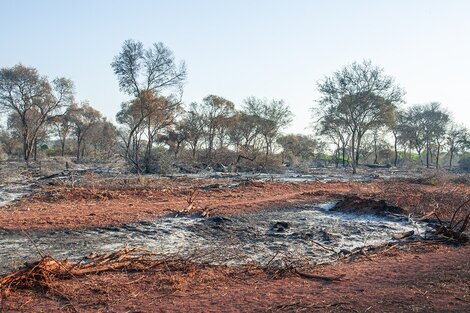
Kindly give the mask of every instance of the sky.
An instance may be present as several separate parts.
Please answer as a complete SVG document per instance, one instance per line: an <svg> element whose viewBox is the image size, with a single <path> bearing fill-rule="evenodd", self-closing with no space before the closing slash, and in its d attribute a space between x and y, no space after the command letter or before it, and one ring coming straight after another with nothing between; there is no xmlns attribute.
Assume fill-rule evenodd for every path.
<svg viewBox="0 0 470 313"><path fill-rule="evenodd" d="M66 76L75 82L77 101L87 100L112 121L122 102L129 99L119 88L110 64L126 39L134 39L142 42L146 47L161 41L173 51L177 59L186 61L189 76L182 99L187 103L198 101L210 94L215 94L233 101L239 109L247 96L271 99L284 99L296 117L286 132L311 134L311 108L319 97L316 87L318 81L351 62L368 59L392 76L406 92L404 106L437 101L449 110L457 122L470 126L470 0L391 0L375 1L255 0L210 1L206 0L181 1L105 0L0 0L0 67L11 67L19 63L37 68L40 73L50 78Z"/></svg>

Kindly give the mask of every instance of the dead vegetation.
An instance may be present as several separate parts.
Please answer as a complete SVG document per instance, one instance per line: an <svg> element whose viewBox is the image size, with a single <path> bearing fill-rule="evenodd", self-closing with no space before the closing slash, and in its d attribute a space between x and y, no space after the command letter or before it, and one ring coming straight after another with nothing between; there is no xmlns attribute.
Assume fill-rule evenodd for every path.
<svg viewBox="0 0 470 313"><path fill-rule="evenodd" d="M412 184L403 181L363 183L284 183L249 181L240 183L236 188L225 188L219 181L182 179L178 178L162 180L144 177L128 180L120 179L100 181L97 177L87 176L85 180L75 186L59 187L51 185L51 189L37 195L35 201L64 202L65 208L70 201L83 200L88 203L96 200L101 205L108 202L123 206L124 200L134 203L135 199L144 199L155 206L155 200L164 201L171 195L182 204L171 212L184 215L210 216L214 209L218 209L231 200L250 198L254 202L265 197L282 194L286 190L292 193L292 204L302 200L337 198L351 199L350 204L359 199L367 200L364 207L373 210L383 208L396 207L404 210L390 213L410 213L413 220L435 218L440 226L437 231L441 239L429 241L403 240L407 238L394 238L401 241L372 247L366 247L348 252L339 252L334 260L308 266L303 260L281 253L261 264L252 264L240 267L212 266L202 262L194 256L186 259L159 256L150 251L138 248L129 248L104 255L90 256L78 262L57 259L47 256L15 272L0 278L0 287L4 297L18 290L23 289L49 293L67 303L70 310L75 310L71 300L74 291L62 288L64 281L85 280L96 274L105 273L141 272L147 274L152 273L160 277L162 287L173 293L180 289L190 290L192 281L198 277L207 275L205 283L210 284L212 279L219 281L225 279L243 280L248 276L258 280L259 274L268 279L299 278L310 281L339 284L349 279L349 274L322 272L322 267L340 263L350 263L356 260L379 262L386 256L407 249L416 249L417 253L426 247L446 242L451 243L462 242L468 239L467 233L470 221L469 192L467 185L444 182L437 185L427 184ZM293 302L271 306L273 311L288 311L294 308L303 310L335 307L333 302L324 306ZM233 206L239 208L239 203L234 201ZM272 202L279 202L279 198L273 198ZM265 207L271 207L271 201Z"/></svg>
<svg viewBox="0 0 470 313"><path fill-rule="evenodd" d="M9 296L19 290L32 290L39 293L46 293L58 299L65 304L69 311L78 312L73 303L74 290L63 289L63 281L77 280L83 277L112 272L141 272L159 276L164 284L161 288L167 288L167 292L173 293L179 290L190 290L189 285L196 282L207 284L217 281L228 279L234 281L244 280L250 277L257 279L278 280L293 277L316 281L320 283L338 283L348 279L347 274L341 273L326 274L321 270L326 266L339 263L348 263L359 260L379 260L394 251L432 245L441 241L420 241L404 242L388 243L375 246L361 248L346 254L339 253L335 260L318 263L312 266L305 260L287 253L277 253L265 262L261 264L249 264L241 266L212 265L202 262L201 255L194 254L186 258L162 256L149 250L137 247L127 247L114 252L98 255L91 255L76 262L68 260L59 260L49 256L43 256L39 261L28 264L16 271L0 278L0 286L2 298L2 303L8 300Z"/></svg>
<svg viewBox="0 0 470 313"><path fill-rule="evenodd" d="M470 209L470 197L469 199L456 208L449 222L442 221L438 214L434 212L434 215L440 224L436 230L436 234L441 234L446 237L450 239L454 240L458 242L467 242L469 239L468 234L464 233L469 229Z"/></svg>
<svg viewBox="0 0 470 313"><path fill-rule="evenodd" d="M108 272L123 271L129 272L138 271L148 271L165 273L170 272L188 272L193 271L197 268L204 267L204 264L196 264L192 258L185 259L181 258L162 257L149 250L137 247L126 247L122 249L114 252L98 255L90 255L77 262L73 262L67 259L61 260L56 259L50 256L44 256L38 261L33 263L27 264L22 268L10 274L5 275L0 278L0 287L2 299L6 299L13 291L20 289L29 289L49 293L68 303L72 311L77 311L73 306L70 300L70 296L59 287L61 281L71 279L76 279L80 277Z"/></svg>

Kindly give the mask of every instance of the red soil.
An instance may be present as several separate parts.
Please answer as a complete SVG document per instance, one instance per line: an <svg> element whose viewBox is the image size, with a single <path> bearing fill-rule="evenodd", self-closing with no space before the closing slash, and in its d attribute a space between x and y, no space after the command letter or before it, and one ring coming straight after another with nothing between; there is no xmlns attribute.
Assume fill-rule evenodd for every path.
<svg viewBox="0 0 470 313"><path fill-rule="evenodd" d="M93 275L82 278L59 282L55 287L62 295L26 290L14 291L3 303L4 312L60 312L66 310L81 312L470 312L470 246L455 248L441 245L416 247L409 251L393 251L363 259L350 264L339 264L316 269L314 273L322 275L345 275L342 280L333 282L302 278L293 274L277 279L269 277L261 271L239 272L225 268L204 268L174 273L128 273L122 272Z"/></svg>
<svg viewBox="0 0 470 313"><path fill-rule="evenodd" d="M187 197L195 188L211 182L197 180L192 182L167 180L163 182L151 183L144 186L137 186L124 188L104 185L92 188L51 186L43 187L40 193L24 199L16 204L0 210L0 228L9 229L28 229L73 228L114 225L141 220L149 220L176 211L181 211L188 207ZM385 200L391 204L396 205L417 215L423 215L435 210L445 218L450 216L454 209L470 195L470 187L465 185L431 186L389 181L365 183L353 182L337 182L331 183L313 182L299 183L263 182L249 183L232 188L213 188L206 190L198 190L194 198L199 207L209 210L211 214L224 215L241 214L256 210L282 208L307 203L329 200L351 194Z"/></svg>
<svg viewBox="0 0 470 313"><path fill-rule="evenodd" d="M258 270L248 271L238 268L214 267L196 268L186 271L159 273L148 272L140 273L113 272L57 282L54 293L37 290L16 290L1 302L0 312L57 312L61 311L96 312L352 312L470 312L470 246L456 247L441 245L425 245L406 248L363 258L350 264L337 264L310 270L322 275L346 275L340 282L328 282L302 278L294 274L275 279ZM110 225L139 220L146 220L188 207L187 196L196 187L214 182L207 181L168 180L150 182L146 186L123 187L104 185L72 188L57 186L45 186L40 193L0 210L0 228L19 229L71 228ZM201 207L211 209L212 214L241 214L255 210L281 208L299 204L326 200L352 194L386 201L418 216L435 210L443 219L449 219L454 209L470 196L470 186L459 184L432 186L397 181L379 182L367 183L275 183L250 183L232 188L200 190L193 201Z"/></svg>

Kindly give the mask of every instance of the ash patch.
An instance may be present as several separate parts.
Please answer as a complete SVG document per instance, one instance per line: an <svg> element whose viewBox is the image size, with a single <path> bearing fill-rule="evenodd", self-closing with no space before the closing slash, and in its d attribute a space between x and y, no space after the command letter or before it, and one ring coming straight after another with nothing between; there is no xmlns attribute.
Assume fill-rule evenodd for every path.
<svg viewBox="0 0 470 313"><path fill-rule="evenodd" d="M38 259L37 249L60 259L66 258L77 260L91 253L104 253L117 250L126 245L144 247L162 255L184 257L196 254L204 256L202 260L214 264L238 265L256 262L262 263L279 253L301 258L311 263L335 258L342 251L350 251L362 247L395 240L394 236L408 231L417 230L417 234L424 235L428 229L427 224L419 223L411 225L405 217L362 215L327 210L334 204L328 203L303 206L281 210L261 211L239 216L214 216L205 218L188 216L176 217L166 216L152 221L133 223L117 226L82 229L29 231L29 238L19 231L0 230L0 273L19 267L24 262L30 262Z"/></svg>

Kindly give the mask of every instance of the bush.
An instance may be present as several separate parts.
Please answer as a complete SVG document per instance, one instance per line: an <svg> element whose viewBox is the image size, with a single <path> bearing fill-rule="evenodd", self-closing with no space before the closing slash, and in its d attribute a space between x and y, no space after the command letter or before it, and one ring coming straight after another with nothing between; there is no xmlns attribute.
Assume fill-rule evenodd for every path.
<svg viewBox="0 0 470 313"><path fill-rule="evenodd" d="M173 165L175 161L173 154L169 152L164 149L159 147L152 150L150 157L149 168L149 173L155 173L165 175L174 173L175 169Z"/></svg>
<svg viewBox="0 0 470 313"><path fill-rule="evenodd" d="M459 161L459 169L465 172L470 172L470 154L465 154L467 155L462 156Z"/></svg>
<svg viewBox="0 0 470 313"><path fill-rule="evenodd" d="M49 157L54 156L58 156L59 154L57 150L53 148L47 148L44 150L47 156Z"/></svg>

